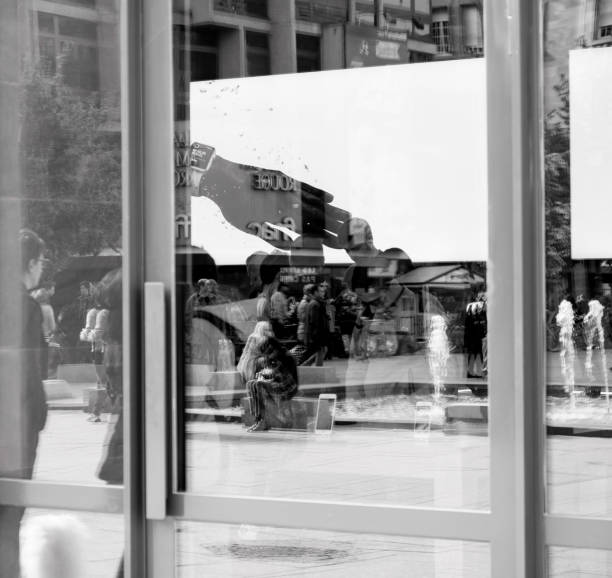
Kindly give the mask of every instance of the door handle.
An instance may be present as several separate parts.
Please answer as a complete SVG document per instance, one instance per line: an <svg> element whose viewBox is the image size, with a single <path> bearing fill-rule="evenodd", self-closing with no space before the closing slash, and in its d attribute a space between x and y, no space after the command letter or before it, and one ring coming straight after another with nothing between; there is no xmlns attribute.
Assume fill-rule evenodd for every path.
<svg viewBox="0 0 612 578"><path fill-rule="evenodd" d="M167 380L166 349L166 310L163 282L146 282L144 289L144 303L145 323L144 327L145 357L144 377L145 381L145 462L146 519L161 520L166 519L166 507L168 491L167 467L168 461L167 434L168 430L167 397L166 384Z"/></svg>

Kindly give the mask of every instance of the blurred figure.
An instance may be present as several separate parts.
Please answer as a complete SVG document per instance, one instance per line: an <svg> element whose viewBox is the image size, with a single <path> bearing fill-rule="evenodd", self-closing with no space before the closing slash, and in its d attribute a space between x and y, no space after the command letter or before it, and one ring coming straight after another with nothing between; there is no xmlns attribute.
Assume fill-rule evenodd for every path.
<svg viewBox="0 0 612 578"><path fill-rule="evenodd" d="M350 353L350 343L354 328L357 316L357 295L349 288L347 283L343 281L341 291L335 299L336 312L336 316L344 348L347 355Z"/></svg>
<svg viewBox="0 0 612 578"><path fill-rule="evenodd" d="M209 290L208 279L199 279L197 283L197 289L195 293L190 296L187 300L185 308L185 314L186 318L191 319L195 310L200 307L208 305L210 301L209 296Z"/></svg>
<svg viewBox="0 0 612 578"><path fill-rule="evenodd" d="M264 431L277 422L285 423L292 419L292 415L286 415L285 408L282 402L290 400L297 393L298 387L297 369L292 357L288 354L277 339L270 337L263 344L261 348L262 352L256 363L256 377L247 383L247 389L250 399L255 422L247 431L249 432Z"/></svg>
<svg viewBox="0 0 612 578"><path fill-rule="evenodd" d="M61 336L61 344L66 350L66 363L85 363L89 361L89 353L87 347L79 347L79 337L81 329L86 326L86 320L87 312L93 307L92 290L92 284L88 281L81 281L79 288L79 294L75 301L63 307L58 314L57 323Z"/></svg>
<svg viewBox="0 0 612 578"><path fill-rule="evenodd" d="M283 339L285 336L285 327L288 317L288 297L289 289L287 285L280 282L275 292L271 295L270 302L270 317L272 328L277 339Z"/></svg>
<svg viewBox="0 0 612 578"><path fill-rule="evenodd" d="M48 290L44 288L39 288L41 289L34 290L31 294L35 301L40 305L42 316L42 329L44 338L47 345L47 350L46 355L47 359L43 375L43 379L47 379L50 372L50 358L49 351L56 332L56 324L54 312L50 302L50 296ZM58 348L54 347L55 351Z"/></svg>
<svg viewBox="0 0 612 578"><path fill-rule="evenodd" d="M262 354L262 347L269 337L273 337L273 331L269 322L261 321L256 323L255 327L251 335L247 339L245 346L237 366L237 370L241 375L245 384L255 377L256 369L256 361Z"/></svg>
<svg viewBox="0 0 612 578"><path fill-rule="evenodd" d="M32 231L23 228L18 236L21 255L21 268L20 277L22 288L21 303L22 319L20 331L16 327L16 333L21 339L16 348L21 379L3 386L14 388L14 396L19 399L22 411L22 429L10 440L11 446L5 439L5 449L8 445L8 452L0 454L0 470L3 476L31 480L33 472L40 431L44 428L47 417L47 403L42 381L47 369L47 344L43 331L43 316L40 305L31 297L30 291L38 287L43 270L45 245L41 238ZM20 525L24 512L24 507L0 506L0 563L3 578L19 578L20 543L19 538ZM9 460L18 458L16 463Z"/></svg>
<svg viewBox="0 0 612 578"><path fill-rule="evenodd" d="M310 300L307 306L304 331L306 348L305 360L300 364L306 366L314 364L322 367L325 356L329 337L329 321L326 309L326 286L323 284L319 284L313 299Z"/></svg>
<svg viewBox="0 0 612 578"><path fill-rule="evenodd" d="M110 484L123 484L123 372L122 359L122 273L120 269L116 269L105 275L98 285L100 304L108 313L103 362L106 378L106 391L112 405L112 419L110 419L102 457L97 475L102 480ZM123 558L116 574L117 578L123 578Z"/></svg>
<svg viewBox="0 0 612 578"><path fill-rule="evenodd" d="M103 307L108 311L103 362L105 373L105 384L107 394L113 406L113 412L117 417L110 422L107 439L105 443L104 454L98 473L98 477L110 484L119 484L123 482L123 388L122 365L122 316L121 295L122 277L121 270L114 270L107 274L100 282L100 300Z"/></svg>
<svg viewBox="0 0 612 578"><path fill-rule="evenodd" d="M95 288L92 292L94 301L94 306L88 312L86 318L86 324L79 336L81 341L90 344L91 361L94 365L96 373L96 389L94 395L92 414L87 420L97 423L101 422L101 413L106 397L105 390L106 374L103 363L103 359L106 342L106 333L108 324L109 311L101 306L99 300L99 290Z"/></svg>
<svg viewBox="0 0 612 578"><path fill-rule="evenodd" d="M34 515L26 521L22 530L22 545L21 560L22 578L81 578L87 575L85 558L87 530L83 524L74 516L63 514Z"/></svg>
<svg viewBox="0 0 612 578"><path fill-rule="evenodd" d="M483 343L487 333L486 301L484 292L479 292L476 299L468 304L466 308L464 341L467 354L467 378L478 378L483 377L484 358Z"/></svg>
<svg viewBox="0 0 612 578"><path fill-rule="evenodd" d="M32 297L40 304L43 319L42 324L43 334L48 345L56 331L56 321L54 311L50 301L51 295L49 289L43 287L32 292Z"/></svg>
<svg viewBox="0 0 612 578"><path fill-rule="evenodd" d="M367 344L367 322L369 321L366 308L358 300L357 303L356 313L350 345L350 358L357 360L364 360L368 357Z"/></svg>

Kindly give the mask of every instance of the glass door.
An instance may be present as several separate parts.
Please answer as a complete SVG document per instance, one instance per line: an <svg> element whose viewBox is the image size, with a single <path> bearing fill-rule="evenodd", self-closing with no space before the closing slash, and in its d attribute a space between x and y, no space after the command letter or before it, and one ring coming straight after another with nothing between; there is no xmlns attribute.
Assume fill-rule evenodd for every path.
<svg viewBox="0 0 612 578"><path fill-rule="evenodd" d="M450 50L439 51L431 32L432 10L429 1L403 6L388 3L212 2L148 7L145 19L144 146L145 188L145 317L156 326L146 330L147 444L147 515L150 521L150 575L194 576L206 571L214 575L317 573L322 569L338 575L381 571L400 576L404 567L438 576L451 566L461 575L490 576L490 476L488 315L489 307L486 83L481 8L466 16L454 6L445 15L454 39ZM307 36L312 58L303 74L296 44ZM461 31L465 18L479 30L464 47Z"/></svg>

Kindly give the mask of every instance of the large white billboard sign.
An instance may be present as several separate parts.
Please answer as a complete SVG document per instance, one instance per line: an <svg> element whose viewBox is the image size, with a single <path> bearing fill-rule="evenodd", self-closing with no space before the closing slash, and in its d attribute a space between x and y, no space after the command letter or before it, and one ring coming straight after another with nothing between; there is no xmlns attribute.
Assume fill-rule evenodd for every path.
<svg viewBox="0 0 612 578"><path fill-rule="evenodd" d="M376 247L382 250L392 247L402 248L414 261L485 261L487 257L487 196L485 70L483 58L423 64L404 65L191 83L190 140L215 147L216 154L231 162L281 171L290 177L332 193L334 205L370 222ZM192 210L194 236L209 247L224 242L217 234L208 244L205 231L194 233L202 220L195 203Z"/></svg>
<svg viewBox="0 0 612 578"><path fill-rule="evenodd" d="M612 254L612 99L612 48L586 49L570 51L570 151L571 173L571 255L573 259L598 259L609 258Z"/></svg>

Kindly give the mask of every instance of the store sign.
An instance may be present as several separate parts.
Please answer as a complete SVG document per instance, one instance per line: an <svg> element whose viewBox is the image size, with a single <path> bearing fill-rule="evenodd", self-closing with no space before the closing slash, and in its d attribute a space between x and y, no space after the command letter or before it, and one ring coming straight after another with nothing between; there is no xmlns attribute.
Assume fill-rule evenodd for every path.
<svg viewBox="0 0 612 578"><path fill-rule="evenodd" d="M247 224L246 229L253 234L267 241L291 241L292 239L291 235L283 232L283 229L295 232L296 230L296 224L294 219L290 217L285 217L280 222L273 224L266 222L251 222Z"/></svg>
<svg viewBox="0 0 612 578"><path fill-rule="evenodd" d="M292 178L281 173L262 172L252 174L251 185L254 190L261 191L267 191L298 192L298 183Z"/></svg>
<svg viewBox="0 0 612 578"><path fill-rule="evenodd" d="M280 282L289 284L294 283L306 284L311 283L317 283L317 268L313 267L287 267L280 270Z"/></svg>
<svg viewBox="0 0 612 578"><path fill-rule="evenodd" d="M350 68L373 66L378 66L387 64L406 63L410 62L410 53L407 47L408 34L406 32L388 31L367 26L360 26L346 25L345 40L346 60Z"/></svg>

